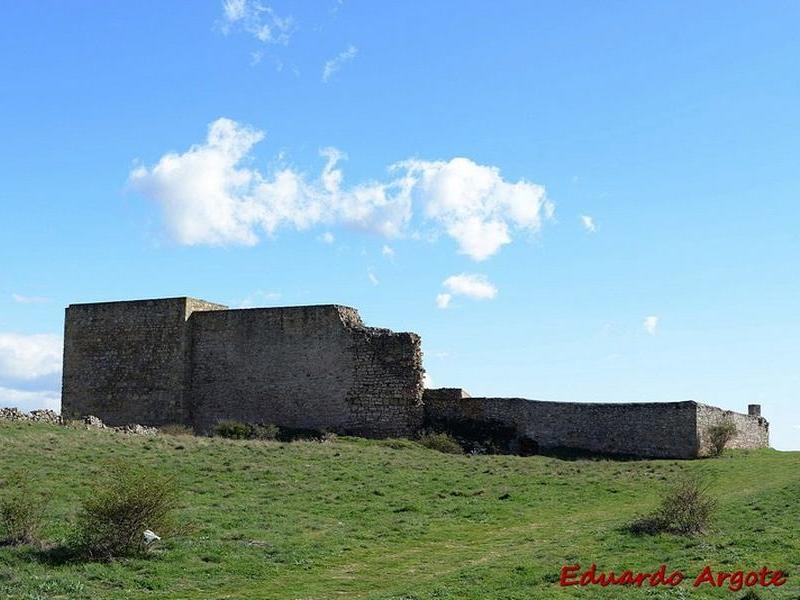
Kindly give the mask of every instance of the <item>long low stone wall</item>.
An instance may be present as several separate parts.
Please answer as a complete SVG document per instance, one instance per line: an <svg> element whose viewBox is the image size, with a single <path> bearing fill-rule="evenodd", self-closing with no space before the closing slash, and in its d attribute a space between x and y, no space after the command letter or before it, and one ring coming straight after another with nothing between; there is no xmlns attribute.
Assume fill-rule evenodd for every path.
<svg viewBox="0 0 800 600"><path fill-rule="evenodd" d="M747 448L768 446L768 427L764 419L709 407L692 401L668 403L571 403L527 400L520 398L484 398L470 397L460 389L441 390L427 390L424 396L426 425L432 429L475 436L483 433L488 437L506 436L513 451L515 446L531 449L575 449L594 453L669 458L694 458L708 453L708 427L730 417L737 428L737 435L729 446Z"/></svg>

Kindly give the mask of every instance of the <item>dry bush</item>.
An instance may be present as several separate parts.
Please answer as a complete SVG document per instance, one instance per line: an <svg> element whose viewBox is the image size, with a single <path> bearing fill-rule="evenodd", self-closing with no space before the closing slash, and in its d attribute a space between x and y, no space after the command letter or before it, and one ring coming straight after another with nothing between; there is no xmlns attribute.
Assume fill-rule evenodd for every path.
<svg viewBox="0 0 800 600"><path fill-rule="evenodd" d="M452 436L446 433L425 433L417 440L420 444L426 447L443 453L454 454L463 454L464 450L458 441Z"/></svg>
<svg viewBox="0 0 800 600"><path fill-rule="evenodd" d="M716 457L722 454L727 444L737 433L737 429L734 423L730 419L726 419L708 429L708 433L711 450L710 455Z"/></svg>
<svg viewBox="0 0 800 600"><path fill-rule="evenodd" d="M698 480L693 478L688 478L675 484L670 488L662 499L661 505L651 514L638 518L628 525L628 529L635 534L654 534L664 532L682 535L691 535L704 533L708 529L711 518L717 507L717 501L709 492L707 487Z"/></svg>
<svg viewBox="0 0 800 600"><path fill-rule="evenodd" d="M158 428L160 432L165 435L180 436L192 436L195 434L194 430L190 427L183 424L176 423L174 424L168 424L161 426Z"/></svg>
<svg viewBox="0 0 800 600"><path fill-rule="evenodd" d="M78 553L90 559L108 560L119 557L143 555L147 548L144 531L149 529L160 535L168 534L175 530L171 515L177 504L177 487L174 479L149 469L138 468L123 462L113 462L103 477L96 482L83 502L78 518L75 543Z"/></svg>
<svg viewBox="0 0 800 600"><path fill-rule="evenodd" d="M48 500L46 496L36 492L30 482L30 475L25 471L21 471L12 474L3 484L0 496L0 541L13 545L29 544L40 545L39 534Z"/></svg>
<svg viewBox="0 0 800 600"><path fill-rule="evenodd" d="M277 439L280 434L280 428L271 424L251 424L233 420L223 420L218 422L214 429L213 435L230 439L244 439L273 440Z"/></svg>
<svg viewBox="0 0 800 600"><path fill-rule="evenodd" d="M277 426L270 424L258 424L250 426L250 439L267 440L277 440L280 431Z"/></svg>

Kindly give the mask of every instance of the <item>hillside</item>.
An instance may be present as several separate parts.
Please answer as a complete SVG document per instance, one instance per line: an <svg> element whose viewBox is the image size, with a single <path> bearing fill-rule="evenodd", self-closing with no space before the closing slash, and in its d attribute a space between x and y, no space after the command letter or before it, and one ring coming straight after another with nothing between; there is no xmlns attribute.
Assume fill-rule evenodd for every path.
<svg viewBox="0 0 800 600"><path fill-rule="evenodd" d="M175 475L183 492L179 520L188 528L179 538L163 540L149 559L101 563L53 564L31 548L0 547L0 598L221 598L418 600L572 598L740 598L745 592L691 590L691 584L653 590L559 588L557 582L561 565L596 562L602 571L629 569L651 571L664 563L693 577L706 565L727 570L770 568L790 571L787 585L759 592L762 598L799 598L800 587L800 454L769 451L731 451L720 459L695 461L654 460L650 461L573 460L545 457L445 455L408 441L374 441L344 437L330 442L261 442L170 436L147 437L36 424L0 422L0 477L25 465L38 486L53 493L44 537L54 543L65 536L81 496L108 459L120 458L157 467ZM636 537L620 528L635 515L652 509L668 483L687 471L705 475L720 503L714 531L697 539L664 535Z"/></svg>

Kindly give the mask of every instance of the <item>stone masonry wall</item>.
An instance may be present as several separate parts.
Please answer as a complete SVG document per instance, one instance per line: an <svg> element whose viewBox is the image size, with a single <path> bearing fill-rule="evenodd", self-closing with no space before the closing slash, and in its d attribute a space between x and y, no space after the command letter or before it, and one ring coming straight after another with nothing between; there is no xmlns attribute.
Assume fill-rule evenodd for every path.
<svg viewBox="0 0 800 600"><path fill-rule="evenodd" d="M473 423L481 423L496 430L510 429L518 440L541 449L577 449L596 453L656 457L691 458L696 454L695 417L695 402L603 404L534 401L518 398L478 398L464 397L462 391L456 389L444 394L436 390L426 391L424 398L426 422L434 428L457 429Z"/></svg>
<svg viewBox="0 0 800 600"><path fill-rule="evenodd" d="M736 428L736 435L726 444L727 448L764 448L769 447L769 425L766 419L760 416L751 416L706 405L697 404L697 438L698 456L708 456L710 449L710 445L708 432L709 428L725 421L732 421Z"/></svg>
<svg viewBox="0 0 800 600"><path fill-rule="evenodd" d="M194 310L220 309L224 306L186 298L165 299L69 305L65 315L64 358L62 389L62 414L67 418L78 418L89 414L99 416L110 425L137 423L152 425L183 422L185 417L185 389L186 319Z"/></svg>
<svg viewBox="0 0 800 600"><path fill-rule="evenodd" d="M354 309L329 305L272 309L254 309L197 313L188 319L191 341L190 375L192 424L200 431L208 431L221 419L235 419L248 422L271 423L288 427L319 429L370 436L409 435L420 427L422 416L422 372L419 336L365 327Z"/></svg>
<svg viewBox="0 0 800 600"><path fill-rule="evenodd" d="M186 423L208 432L221 419L268 423L290 427L321 429L371 436L410 435L419 429L422 419L423 373L418 335L365 327L355 309L333 305L284 308L229 310L225 306L190 298L167 299L70 305L66 310L62 412L68 419L94 414L110 425Z"/></svg>

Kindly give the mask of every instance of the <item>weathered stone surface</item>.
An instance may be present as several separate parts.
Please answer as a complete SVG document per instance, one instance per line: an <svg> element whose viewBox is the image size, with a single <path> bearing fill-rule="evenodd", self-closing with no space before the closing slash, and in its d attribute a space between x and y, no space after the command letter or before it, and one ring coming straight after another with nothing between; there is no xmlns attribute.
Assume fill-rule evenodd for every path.
<svg viewBox="0 0 800 600"><path fill-rule="evenodd" d="M761 448L769 446L769 423L759 415L747 415L702 404L698 404L696 429L697 433L697 456L706 456L710 454L710 448L709 429L714 426L726 421L732 422L736 428L736 434L725 446L731 448Z"/></svg>
<svg viewBox="0 0 800 600"><path fill-rule="evenodd" d="M691 401L668 403L573 403L538 401L516 398L472 398L459 388L426 390L424 395L425 421L430 427L450 431L462 431L466 428L483 426L490 434L506 426L519 446L535 446L541 449L567 448L607 454L673 458L692 458L708 454L708 428L726 418L733 420L738 433L728 446L736 448L759 448L768 446L768 425L765 419L723 410Z"/></svg>
<svg viewBox="0 0 800 600"><path fill-rule="evenodd" d="M0 420L19 421L42 423L46 423L62 425L64 421L60 415L56 412L48 409L36 410L26 413L14 407L9 408L0 408Z"/></svg>
<svg viewBox="0 0 800 600"><path fill-rule="evenodd" d="M338 432L370 436L410 435L420 427L422 418L422 374L419 336L365 327L354 309L333 305L271 309L254 309L197 313L190 317L191 345L190 374L191 422L200 431L208 431L221 419L235 419L247 422L262 422L297 428L327 429Z"/></svg>
<svg viewBox="0 0 800 600"><path fill-rule="evenodd" d="M185 392L187 341L186 319L195 311L222 309L226 307L188 298L165 299L70 305L66 310L62 394L62 415L69 419L98 414L109 425L125 425L131 423L157 425L185 422Z"/></svg>
<svg viewBox="0 0 800 600"><path fill-rule="evenodd" d="M744 415L692 402L613 404L591 404L533 401L520 398L472 398L460 387L424 391L420 336L364 326L356 310L338 305L230 310L224 306L186 297L166 299L72 305L66 309L62 413L66 419L96 415L118 430L149 434L150 427L179 422L206 433L224 419L376 437L416 435L423 427L448 430L520 453L532 453L543 449L568 448L600 453L658 457L689 458L708 454L708 428L728 418L738 427L730 447L751 448L768 446L768 422L756 414ZM0 413L0 418L19 419L18 412Z"/></svg>
<svg viewBox="0 0 800 600"><path fill-rule="evenodd" d="M222 418L372 436L411 435L421 427L423 379L419 336L412 333L399 333L364 326L355 309L335 305L237 310L191 298L71 305L66 312L62 413L70 419L95 413L110 425L184 423L207 432Z"/></svg>

